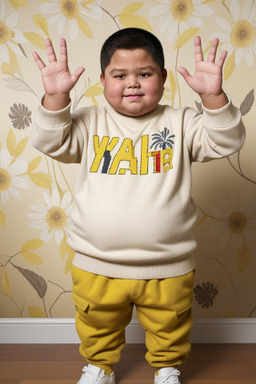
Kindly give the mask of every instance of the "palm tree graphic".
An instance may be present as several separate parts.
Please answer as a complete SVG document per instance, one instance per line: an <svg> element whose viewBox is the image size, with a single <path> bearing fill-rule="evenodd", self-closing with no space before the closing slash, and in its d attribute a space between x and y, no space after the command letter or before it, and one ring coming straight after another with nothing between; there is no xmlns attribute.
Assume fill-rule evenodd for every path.
<svg viewBox="0 0 256 384"><path fill-rule="evenodd" d="M169 135L170 131L165 127L163 131L161 133L153 134L152 137L153 144L150 146L150 150L153 146L156 151L159 146L159 148L164 150L168 147L172 149L173 149L174 141L171 139L175 137L175 135Z"/></svg>

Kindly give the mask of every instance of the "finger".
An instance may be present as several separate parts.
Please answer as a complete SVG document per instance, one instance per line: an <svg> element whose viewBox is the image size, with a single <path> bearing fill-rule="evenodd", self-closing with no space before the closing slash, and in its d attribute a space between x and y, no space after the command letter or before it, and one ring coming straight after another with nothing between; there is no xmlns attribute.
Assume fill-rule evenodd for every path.
<svg viewBox="0 0 256 384"><path fill-rule="evenodd" d="M82 74L85 70L85 68L83 67L79 67L79 69L78 67L72 76L74 83L76 83L79 79Z"/></svg>
<svg viewBox="0 0 256 384"><path fill-rule="evenodd" d="M36 63L40 70L42 70L45 66L44 62L42 61L40 57L36 52L32 52L32 55Z"/></svg>
<svg viewBox="0 0 256 384"><path fill-rule="evenodd" d="M179 66L177 69L177 70L183 77L188 84L190 84L190 79L191 81L192 77L189 73L185 67Z"/></svg>
<svg viewBox="0 0 256 384"><path fill-rule="evenodd" d="M67 47L66 40L63 38L61 38L60 41L60 62L66 62L67 64L68 58L67 51Z"/></svg>
<svg viewBox="0 0 256 384"><path fill-rule="evenodd" d="M194 46L195 58L195 62L198 63L204 60L202 50L201 42L201 38L198 36L196 36L194 40Z"/></svg>
<svg viewBox="0 0 256 384"><path fill-rule="evenodd" d="M216 37L212 42L210 50L208 56L207 61L210 62L214 63L215 62L216 54L219 42L219 41Z"/></svg>
<svg viewBox="0 0 256 384"><path fill-rule="evenodd" d="M218 60L217 65L221 68L222 68L226 59L227 55L227 51L225 49L221 54Z"/></svg>
<svg viewBox="0 0 256 384"><path fill-rule="evenodd" d="M50 39L46 39L45 42L46 46L46 50L49 62L51 63L55 61L57 61L56 56L52 43Z"/></svg>

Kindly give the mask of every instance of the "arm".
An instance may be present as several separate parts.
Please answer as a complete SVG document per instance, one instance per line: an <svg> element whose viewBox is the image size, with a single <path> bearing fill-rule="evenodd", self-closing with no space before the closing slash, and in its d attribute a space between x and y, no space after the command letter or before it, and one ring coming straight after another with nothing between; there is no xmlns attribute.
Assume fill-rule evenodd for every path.
<svg viewBox="0 0 256 384"><path fill-rule="evenodd" d="M49 62L46 66L37 53L33 52L34 59L41 72L45 93L43 100L43 105L38 106L33 124L32 135L32 143L40 151L57 160L65 162L77 162L81 161L81 156L84 140L81 129L81 119L78 118L74 120L70 112L70 92L84 71L83 67L78 68L72 76L69 70L67 62L67 53L66 40L60 39L60 58L58 62L51 42L48 38L46 41L46 49Z"/></svg>
<svg viewBox="0 0 256 384"><path fill-rule="evenodd" d="M195 65L196 63L195 73L192 77L185 67L178 67L178 71L184 78L187 83L200 97L205 108L210 109L217 109L221 108L227 104L228 100L226 95L222 88L222 69L227 55L227 51L223 51L216 64L215 62L217 49L219 43L218 39L214 39L211 46L208 56L207 61L204 61L200 37L198 35L195 39Z"/></svg>
<svg viewBox="0 0 256 384"><path fill-rule="evenodd" d="M58 62L56 56L54 49L50 40L46 39L46 48L49 64L45 65L39 55L35 52L33 52L33 57L41 72L43 84L45 91L45 95L43 101L43 105L47 110L55 111L64 109L70 102L70 92L77 82L79 78L86 68L82 67L77 68L73 75L70 72L68 66L66 41L62 38L60 41L60 57Z"/></svg>
<svg viewBox="0 0 256 384"><path fill-rule="evenodd" d="M66 163L77 163L81 162L85 143L87 139L86 130L84 123L86 116L83 111L77 112L71 115L70 110L70 105L59 111L53 111L45 109L41 104L35 111L32 128L31 137L33 146L40 151L53 159Z"/></svg>

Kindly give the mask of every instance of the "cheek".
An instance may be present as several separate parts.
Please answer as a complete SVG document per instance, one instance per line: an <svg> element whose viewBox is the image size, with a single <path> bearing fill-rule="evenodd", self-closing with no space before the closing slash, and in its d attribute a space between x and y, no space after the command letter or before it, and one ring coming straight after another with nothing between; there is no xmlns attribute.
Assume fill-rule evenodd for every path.
<svg viewBox="0 0 256 384"><path fill-rule="evenodd" d="M158 81L153 81L155 82L149 83L146 86L147 93L151 95L152 96L157 96L163 92L163 83Z"/></svg>
<svg viewBox="0 0 256 384"><path fill-rule="evenodd" d="M119 96L123 94L123 88L122 84L116 83L115 82L106 84L105 83L104 94L113 99L116 98L121 97Z"/></svg>
<svg viewBox="0 0 256 384"><path fill-rule="evenodd" d="M152 87L147 90L147 94L153 99L151 100L158 100L162 97L163 91L162 87L161 86L159 87Z"/></svg>

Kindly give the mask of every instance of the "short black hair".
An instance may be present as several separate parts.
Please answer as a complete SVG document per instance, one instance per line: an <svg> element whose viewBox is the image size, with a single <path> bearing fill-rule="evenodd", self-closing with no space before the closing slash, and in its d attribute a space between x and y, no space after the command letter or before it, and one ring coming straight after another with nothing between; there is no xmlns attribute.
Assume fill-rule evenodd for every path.
<svg viewBox="0 0 256 384"><path fill-rule="evenodd" d="M148 52L151 56L154 62L159 65L162 72L164 69L164 55L162 45L157 37L151 33L143 29L137 28L126 28L119 30L107 38L102 47L100 57L101 70L103 75L105 74L105 70L107 66L108 66L115 51L119 49L133 50L139 48L143 49Z"/></svg>

